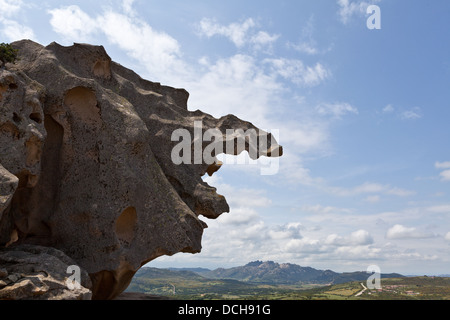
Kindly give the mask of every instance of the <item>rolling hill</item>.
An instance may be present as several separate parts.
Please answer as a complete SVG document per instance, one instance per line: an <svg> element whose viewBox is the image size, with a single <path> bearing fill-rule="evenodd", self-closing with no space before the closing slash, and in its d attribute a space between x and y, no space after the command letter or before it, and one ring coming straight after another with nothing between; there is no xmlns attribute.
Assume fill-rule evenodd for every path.
<svg viewBox="0 0 450 320"><path fill-rule="evenodd" d="M309 267L304 267L294 264L287 263L281 264L271 261L261 262L263 261L254 261L242 266L227 269L221 268L210 271L202 271L199 274L205 277L215 279L230 279L254 283L293 285L310 284L323 284L323 285L344 283L354 281L365 281L369 277L368 273L359 271L353 272L338 273L330 270L319 270ZM399 278L404 276L394 273L392 274L382 274L381 278Z"/></svg>
<svg viewBox="0 0 450 320"><path fill-rule="evenodd" d="M363 287L370 274L364 272L355 272L339 273L329 270L319 270L309 267L303 267L293 264L280 264L269 261L265 262L255 261L243 266L226 269L222 268L212 270L201 268L179 268L163 269L144 267L137 272L126 292L150 295L151 299L170 299L193 300L241 300L245 299L258 300L387 300L396 299L407 300L450 299L450 278L430 277L405 277L399 274L382 274L382 290L368 290Z"/></svg>

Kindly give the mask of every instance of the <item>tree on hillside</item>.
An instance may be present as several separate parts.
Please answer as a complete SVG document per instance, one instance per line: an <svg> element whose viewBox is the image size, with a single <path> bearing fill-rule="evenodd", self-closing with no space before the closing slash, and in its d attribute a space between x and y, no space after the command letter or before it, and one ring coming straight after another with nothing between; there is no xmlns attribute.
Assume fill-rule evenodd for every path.
<svg viewBox="0 0 450 320"><path fill-rule="evenodd" d="M1 64L0 65L0 69L3 69L8 62L13 63L17 60L18 50L13 48L10 44L2 43L0 45L0 60Z"/></svg>

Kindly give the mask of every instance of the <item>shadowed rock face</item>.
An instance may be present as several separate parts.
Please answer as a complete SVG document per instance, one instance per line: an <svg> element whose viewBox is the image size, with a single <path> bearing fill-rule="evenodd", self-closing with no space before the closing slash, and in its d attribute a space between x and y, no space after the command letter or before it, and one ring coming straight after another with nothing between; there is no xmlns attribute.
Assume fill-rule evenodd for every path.
<svg viewBox="0 0 450 320"><path fill-rule="evenodd" d="M194 122L202 121L202 132L216 127L224 136L224 145L230 142L236 146L230 153L237 154L244 151L237 147L246 138L239 134L225 138L226 129L257 130L259 139L268 139L268 144L258 151L258 155L281 156L282 148L264 132L231 115L218 119L198 111L192 112L187 109L188 93L182 89L176 89L144 80L132 71L112 62L103 47L77 44L67 48L54 43L46 47L31 41L20 41L12 44L19 50L19 61L0 72L0 247L11 249L20 244L52 247L63 252L88 273L92 281L93 299L112 299L126 289L136 271L144 264L162 255L172 255L179 252L199 253L201 249L201 238L206 224L199 219L200 215L213 219L230 210L224 197L216 193L216 189L203 182L202 177L207 173L211 175L220 168L220 163L176 164L171 159L172 150L178 142L171 141L172 133L178 129L183 129L195 136ZM247 142L244 147L248 152L253 146ZM203 142L200 147L204 150L210 142Z"/></svg>

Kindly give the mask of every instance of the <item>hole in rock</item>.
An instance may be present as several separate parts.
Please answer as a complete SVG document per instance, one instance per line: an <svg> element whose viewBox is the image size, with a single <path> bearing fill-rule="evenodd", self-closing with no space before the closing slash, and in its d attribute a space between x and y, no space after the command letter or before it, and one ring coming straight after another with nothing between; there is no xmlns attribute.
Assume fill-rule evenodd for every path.
<svg viewBox="0 0 450 320"><path fill-rule="evenodd" d="M33 136L25 143L26 149L26 162L27 166L33 166L39 162L41 157L42 151L42 143L38 137L34 136Z"/></svg>
<svg viewBox="0 0 450 320"><path fill-rule="evenodd" d="M93 72L96 77L100 77L105 78L107 79L111 77L110 62L105 60L100 60L96 62L93 68Z"/></svg>
<svg viewBox="0 0 450 320"><path fill-rule="evenodd" d="M0 135L2 134L13 139L14 140L18 140L19 138L20 133L18 128L13 124L10 122L6 122L0 126Z"/></svg>
<svg viewBox="0 0 450 320"><path fill-rule="evenodd" d="M116 233L119 240L124 242L129 243L133 240L135 231L135 227L137 223L137 215L135 207L129 207L124 210L117 220L116 223Z"/></svg>
<svg viewBox="0 0 450 320"><path fill-rule="evenodd" d="M15 123L19 123L23 120L22 119L15 111L13 114L13 120Z"/></svg>
<svg viewBox="0 0 450 320"><path fill-rule="evenodd" d="M39 124L43 123L42 122L41 114L37 112L35 113L31 113L29 117L32 120Z"/></svg>
<svg viewBox="0 0 450 320"><path fill-rule="evenodd" d="M96 126L100 125L101 121L100 108L99 108L95 94L92 90L84 87L75 87L67 92L64 102L66 106L68 106L73 115L79 120L85 123Z"/></svg>

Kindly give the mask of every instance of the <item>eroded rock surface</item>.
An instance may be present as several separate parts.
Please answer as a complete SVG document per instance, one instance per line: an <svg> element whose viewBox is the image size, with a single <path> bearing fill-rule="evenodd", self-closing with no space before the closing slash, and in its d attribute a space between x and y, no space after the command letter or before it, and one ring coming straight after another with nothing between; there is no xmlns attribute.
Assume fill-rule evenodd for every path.
<svg viewBox="0 0 450 320"><path fill-rule="evenodd" d="M92 284L87 272L80 269L79 282L75 282L70 279L71 274L67 273L69 267L74 266L76 263L62 252L53 248L28 245L21 245L14 248L0 251L0 287L0 299L6 300L89 300L93 297L90 289Z"/></svg>
<svg viewBox="0 0 450 320"><path fill-rule="evenodd" d="M224 133L224 143L238 144L247 137L238 134L225 138L226 129L257 129L258 138L268 140L268 144L258 151L257 155L280 156L283 150L276 142L254 126L231 115L218 119L199 111L192 112L187 109L188 93L182 89L176 89L145 80L132 71L112 61L102 46L76 44L67 48L54 43L46 47L31 41L20 41L12 44L19 50L19 61L0 72L0 247L9 250L23 244L47 247L62 251L90 275L93 299L112 299L126 289L134 274L141 266L162 255L172 255L179 252L198 253L201 249L201 238L206 224L198 217L216 218L229 210L226 200L201 179L204 174L212 174L220 168L220 163L175 164L170 157L176 143L170 139L174 130L184 129L194 135L194 123L201 121L203 131L215 128ZM243 151L237 147L226 151L236 155ZM253 146L247 142L244 147L248 152ZM203 143L200 148L205 149L208 143Z"/></svg>

